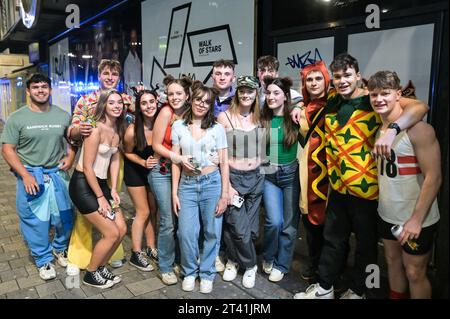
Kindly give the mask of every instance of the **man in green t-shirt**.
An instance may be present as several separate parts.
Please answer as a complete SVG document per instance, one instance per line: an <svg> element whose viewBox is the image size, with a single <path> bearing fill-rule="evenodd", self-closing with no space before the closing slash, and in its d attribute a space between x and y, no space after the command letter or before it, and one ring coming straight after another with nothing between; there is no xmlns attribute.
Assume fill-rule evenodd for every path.
<svg viewBox="0 0 450 319"><path fill-rule="evenodd" d="M69 177L66 171L71 168L75 155L73 147L69 145L67 155L65 149L65 137L66 131L70 124L70 115L58 107L50 104L51 88L50 78L41 74L34 74L27 82L27 94L30 99L30 103L11 114L7 121L1 138L2 146L2 155L11 168L17 178L16 195L16 204L19 216L22 235L27 243L32 255L39 270L40 277L45 280L56 278L56 271L52 262L55 256L58 263L65 268L67 264L67 249L73 222L72 206L67 188ZM55 234L53 242L49 242L49 230L52 225L55 229Z"/></svg>

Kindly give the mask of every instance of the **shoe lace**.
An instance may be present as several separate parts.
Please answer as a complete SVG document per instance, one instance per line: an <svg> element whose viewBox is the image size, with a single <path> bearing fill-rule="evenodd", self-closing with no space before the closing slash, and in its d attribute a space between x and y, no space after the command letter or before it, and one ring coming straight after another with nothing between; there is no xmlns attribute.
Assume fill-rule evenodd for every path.
<svg viewBox="0 0 450 319"><path fill-rule="evenodd" d="M68 253L66 248L65 250L61 251L55 252L55 255L59 258L67 258Z"/></svg>
<svg viewBox="0 0 450 319"><path fill-rule="evenodd" d="M92 273L94 278L97 282L101 284L105 284L107 281L108 280L104 278L99 270L96 271ZM103 267L103 269L106 269L106 267Z"/></svg>
<svg viewBox="0 0 450 319"><path fill-rule="evenodd" d="M107 280L113 280L115 276L106 266L102 266L100 267L99 267L98 271L102 278L106 279Z"/></svg>
<svg viewBox="0 0 450 319"><path fill-rule="evenodd" d="M244 275L247 277L254 277L256 272L256 269L252 268L250 269L248 269L245 273Z"/></svg>
<svg viewBox="0 0 450 319"><path fill-rule="evenodd" d="M318 289L317 284L313 284L311 285L306 289L305 294L307 294L317 289L317 287Z"/></svg>
<svg viewBox="0 0 450 319"><path fill-rule="evenodd" d="M174 273L172 272L168 272L170 273L163 273L162 276L163 277L168 280L170 280L176 277Z"/></svg>
<svg viewBox="0 0 450 319"><path fill-rule="evenodd" d="M236 265L232 262L227 262L226 267L226 269L231 271L232 270L236 269Z"/></svg>
<svg viewBox="0 0 450 319"><path fill-rule="evenodd" d="M146 251L147 256L152 257L150 258L157 259L158 257L158 252L156 248L152 248L148 247L147 246Z"/></svg>
<svg viewBox="0 0 450 319"><path fill-rule="evenodd" d="M149 264L144 255L142 252L138 252L137 255L137 256L139 263L140 263L145 267L147 267Z"/></svg>

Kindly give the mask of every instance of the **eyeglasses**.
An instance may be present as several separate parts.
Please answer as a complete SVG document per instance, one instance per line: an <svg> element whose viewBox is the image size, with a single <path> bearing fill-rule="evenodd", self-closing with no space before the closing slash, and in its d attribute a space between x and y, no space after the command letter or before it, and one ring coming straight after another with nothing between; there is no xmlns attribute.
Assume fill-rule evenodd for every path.
<svg viewBox="0 0 450 319"><path fill-rule="evenodd" d="M159 161L160 166L160 170L159 171L161 175L165 175L170 172L170 168L171 168L170 164L171 164L169 160L165 158L161 157Z"/></svg>
<svg viewBox="0 0 450 319"><path fill-rule="evenodd" d="M199 105L205 105L209 106L213 103L209 100L203 100L199 97L195 97L197 98L194 98L194 102Z"/></svg>

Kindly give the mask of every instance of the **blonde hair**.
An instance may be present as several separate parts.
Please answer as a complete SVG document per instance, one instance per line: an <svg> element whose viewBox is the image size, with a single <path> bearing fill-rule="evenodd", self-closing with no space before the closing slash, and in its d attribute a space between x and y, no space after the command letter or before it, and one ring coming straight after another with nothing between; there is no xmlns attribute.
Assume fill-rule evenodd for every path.
<svg viewBox="0 0 450 319"><path fill-rule="evenodd" d="M259 99L259 93L257 89L247 88L256 91L256 94L255 99L249 113L253 113L252 118L252 124L260 124L261 122L261 115ZM235 94L232 100L229 110L230 114L234 115L238 115L239 113L239 89L237 89Z"/></svg>
<svg viewBox="0 0 450 319"><path fill-rule="evenodd" d="M121 65L119 61L112 59L102 59L98 66L98 74L100 75L104 69L108 67L111 70L115 70L120 74L122 71Z"/></svg>

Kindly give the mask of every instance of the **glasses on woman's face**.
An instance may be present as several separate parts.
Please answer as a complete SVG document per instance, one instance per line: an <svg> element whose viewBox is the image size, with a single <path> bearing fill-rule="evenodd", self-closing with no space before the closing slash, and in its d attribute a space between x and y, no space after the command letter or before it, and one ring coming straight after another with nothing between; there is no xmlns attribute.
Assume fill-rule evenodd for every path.
<svg viewBox="0 0 450 319"><path fill-rule="evenodd" d="M203 100L199 97L196 97L193 99L195 104L200 105L207 106L211 106L212 102L208 99Z"/></svg>

